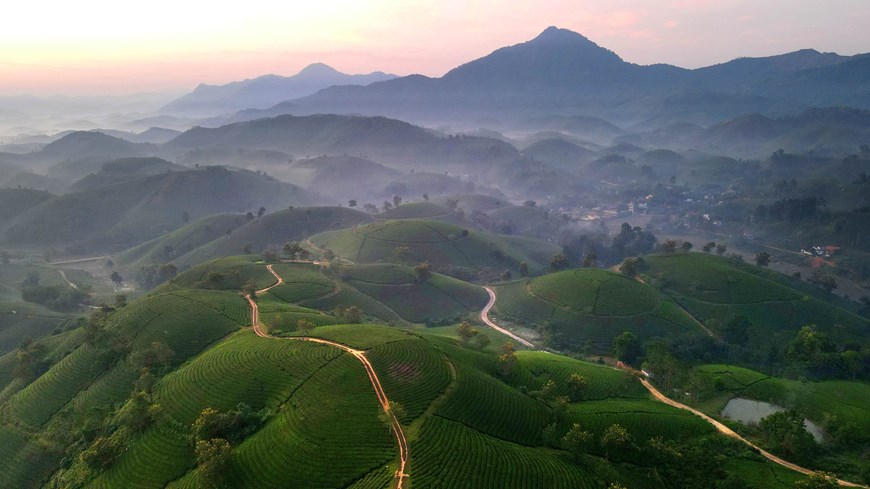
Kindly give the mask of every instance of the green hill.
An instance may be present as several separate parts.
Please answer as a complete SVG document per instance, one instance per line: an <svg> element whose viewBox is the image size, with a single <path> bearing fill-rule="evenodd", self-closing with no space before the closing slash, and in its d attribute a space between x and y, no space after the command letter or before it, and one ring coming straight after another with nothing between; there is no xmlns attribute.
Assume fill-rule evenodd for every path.
<svg viewBox="0 0 870 489"><path fill-rule="evenodd" d="M311 342L256 337L248 328L250 311L238 290L191 290L212 272L255 280L259 288L269 283L266 266L235 257L197 267L157 291L109 315L103 328L80 330L41 341L50 369L34 377L11 381L15 356L0 356L0 481L2 487L198 487L204 475L197 466L191 426L206 407L233 414L228 424L210 425L231 442L231 462L220 475L225 487L386 487L392 483L397 451L392 434L379 419L377 399L360 361L336 347ZM402 404L401 421L410 451L406 482L418 487L553 487L603 489L616 481L627 487L669 488L650 471L679 467L683 462L654 456L657 444L667 443L674 451L697 445L720 478L752 478L757 487L786 488L797 476L763 462L758 456L721 438L701 419L653 400L635 378L613 369L542 352L519 352L508 368L493 354L462 346L454 340L378 325L321 325L308 334L364 350L389 400ZM329 285L310 264L278 264L274 269L290 284ZM352 276L402 286L408 272L403 267L367 266L351 270ZM575 422L588 432L588 448L573 457L559 441ZM265 316L279 310L314 315L282 300L280 292L258 298ZM601 442L613 423L626 428L631 444L612 446ZM587 380L579 391L568 381L574 373ZM728 465L712 455L728 450ZM128 416L137 405L143 416Z"/></svg>
<svg viewBox="0 0 870 489"><path fill-rule="evenodd" d="M142 265L154 263L162 264L170 262L200 247L226 235L227 231L232 231L245 224L245 216L238 214L216 214L195 221L183 227L113 256L118 265L130 270L138 269Z"/></svg>
<svg viewBox="0 0 870 489"><path fill-rule="evenodd" d="M59 196L44 202L19 215L6 228L3 238L7 243L55 245L77 243L82 247L102 250L128 247L185 225L184 214L194 219L222 212L256 212L259 207L274 208L285 208L288 203L303 204L312 202L314 196L298 187L247 171L233 171L220 167L209 167L198 170L167 173L88 191Z"/></svg>
<svg viewBox="0 0 870 489"><path fill-rule="evenodd" d="M73 184L67 191L72 192L78 192L90 190L110 185L122 183L144 177L156 175L172 171L183 171L189 169L159 158L151 157L149 158L124 158L103 164L98 171L87 175Z"/></svg>
<svg viewBox="0 0 870 489"><path fill-rule="evenodd" d="M557 348L576 351L586 348L599 353L609 352L614 337L627 330L644 339L689 333L704 334L702 329L673 302L653 288L613 272L597 269L576 269L549 274L534 279L517 281L498 287L495 311L500 317L523 323L530 323L543 328L550 337L551 343Z"/></svg>
<svg viewBox="0 0 870 489"><path fill-rule="evenodd" d="M329 249L341 257L357 263L373 263L397 261L396 248L407 247L407 253L400 258L408 263L429 262L435 270L457 276L457 270L466 270L465 276L473 276L474 272L482 270L499 273L507 268L516 271L520 261L526 261L531 272L539 272L545 269L552 254L560 251L556 245L538 241L536 247L518 247L510 239L466 229L449 223L427 220L398 220L370 224L344 230L321 233L310 238L317 246Z"/></svg>
<svg viewBox="0 0 870 489"><path fill-rule="evenodd" d="M814 324L838 343L854 342L865 343L870 326L870 321L792 288L786 282L778 273L725 258L701 253L650 256L646 260L645 273L650 281L701 321L712 319L711 326L718 334L726 321L735 316L746 316L751 324L748 330L748 343L762 350L762 345L779 346L787 344L804 325Z"/></svg>
<svg viewBox="0 0 870 489"><path fill-rule="evenodd" d="M284 243L291 241L300 241L314 234L329 230L349 228L369 217L362 212L342 207L295 207L267 214L262 217L246 223L228 234L224 233L218 237L195 248L178 257L174 261L180 267L191 266L204 261L224 256L237 255L243 252L245 246L251 244L251 252L258 254L270 248L279 252Z"/></svg>
<svg viewBox="0 0 870 489"><path fill-rule="evenodd" d="M4 228L11 221L24 212L54 197L52 194L42 191L17 188L4 188L0 190L0 229Z"/></svg>
<svg viewBox="0 0 870 489"><path fill-rule="evenodd" d="M341 273L342 278L357 290L384 304L404 319L413 322L435 321L448 318L457 318L462 315L476 312L483 308L488 299L486 292L480 287L447 276L436 274L424 281L418 281L410 267L386 264L384 265L362 265L345 268Z"/></svg>

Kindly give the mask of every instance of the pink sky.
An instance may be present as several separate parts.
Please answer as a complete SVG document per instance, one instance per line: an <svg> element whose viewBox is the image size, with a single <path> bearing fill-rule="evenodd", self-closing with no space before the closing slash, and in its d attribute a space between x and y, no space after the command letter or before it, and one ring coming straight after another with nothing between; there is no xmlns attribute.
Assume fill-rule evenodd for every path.
<svg viewBox="0 0 870 489"><path fill-rule="evenodd" d="M186 91L201 83L218 84L268 73L291 75L312 62L325 62L344 72L386 71L402 75L413 73L437 76L458 65L485 55L497 48L531 39L551 24L576 31L634 63L646 64L662 62L690 68L724 62L739 56L764 56L806 48L850 54L870 51L870 2L863 0L542 0L531 1L471 0L323 0L316 2L289 0L253 0L243 3L220 0L152 0L137 10L121 8L116 0L56 0L4 6L4 25L0 32L0 96L20 93L90 95L154 91Z"/></svg>

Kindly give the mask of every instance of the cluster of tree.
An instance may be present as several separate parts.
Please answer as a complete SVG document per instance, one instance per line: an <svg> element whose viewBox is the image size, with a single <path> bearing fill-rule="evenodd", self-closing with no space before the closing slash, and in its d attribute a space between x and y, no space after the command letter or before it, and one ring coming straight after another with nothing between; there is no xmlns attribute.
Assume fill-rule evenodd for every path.
<svg viewBox="0 0 870 489"><path fill-rule="evenodd" d="M178 273L177 267L171 263L166 263L161 265L153 264L145 265L141 266L136 275L135 280L140 286L149 289L175 278Z"/></svg>
<svg viewBox="0 0 870 489"><path fill-rule="evenodd" d="M579 234L567 232L562 235L559 242L562 247L562 253L573 263L581 263L585 266L608 266L623 261L626 257L643 255L652 252L655 247L657 240L653 234L644 230L640 227L631 227L628 223L623 223L619 234L611 239L605 234Z"/></svg>
<svg viewBox="0 0 870 489"><path fill-rule="evenodd" d="M355 305L349 306L341 306L337 307L333 310L333 314L341 323L348 324L357 324L362 322L363 318L363 312L361 308Z"/></svg>
<svg viewBox="0 0 870 489"><path fill-rule="evenodd" d="M20 290L23 300L44 305L52 310L63 311L69 311L77 309L81 303L90 298L90 287L65 286L63 285L45 286L41 285L41 279L39 273L35 271L31 271L25 279L20 284Z"/></svg>
<svg viewBox="0 0 870 489"><path fill-rule="evenodd" d="M299 242L294 241L292 242L288 242L283 245L282 250L283 254L291 260L308 260L310 256L310 252L306 249L301 246Z"/></svg>
<svg viewBox="0 0 870 489"><path fill-rule="evenodd" d="M481 350L485 349L491 342L491 338L473 326L471 322L464 319L457 328L457 334L462 344L467 346L472 345L478 349Z"/></svg>
<svg viewBox="0 0 870 489"><path fill-rule="evenodd" d="M768 206L762 204L757 207L754 212L754 218L760 222L768 222L772 223L785 221L793 223L817 217L825 203L816 197L807 197L805 198L792 198L779 200Z"/></svg>
<svg viewBox="0 0 870 489"><path fill-rule="evenodd" d="M21 288L21 296L25 301L44 305L50 309L58 311L69 311L77 309L81 303L89 299L90 293L86 289L60 285L46 286L39 285L32 287L25 287Z"/></svg>
<svg viewBox="0 0 870 489"><path fill-rule="evenodd" d="M64 464L47 485L52 488L83 487L100 472L113 465L119 456L124 453L134 437L162 417L162 408L153 397L152 390L155 380L147 368L142 370L130 396L113 411L102 411L98 409L79 414L70 408L59 418L60 422L47 432L48 436L58 443L67 447Z"/></svg>
<svg viewBox="0 0 870 489"><path fill-rule="evenodd" d="M208 488L216 488L225 487L227 471L232 461L232 444L241 442L244 438L255 432L266 423L272 414L267 408L255 412L248 404L240 403L236 408L226 411L222 411L209 407L204 409L191 426L191 435L197 460L198 473L200 486Z"/></svg>
<svg viewBox="0 0 870 489"><path fill-rule="evenodd" d="M50 368L50 363L46 358L46 350L44 345L29 338L25 338L14 353L15 359L15 365L12 371L12 375L14 378L27 380L34 379L46 371Z"/></svg>

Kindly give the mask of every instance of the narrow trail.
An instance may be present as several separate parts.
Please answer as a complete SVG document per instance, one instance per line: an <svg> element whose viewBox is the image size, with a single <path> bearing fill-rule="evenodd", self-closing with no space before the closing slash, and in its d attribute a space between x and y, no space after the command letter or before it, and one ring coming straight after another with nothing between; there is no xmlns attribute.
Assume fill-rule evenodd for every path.
<svg viewBox="0 0 870 489"><path fill-rule="evenodd" d="M278 338L267 333L263 328L259 318L259 311L257 303L251 295L245 295L252 312L252 323L254 332L260 337L274 339L303 341L317 343L336 347L350 354L362 363L382 408L387 413L389 409L389 400L373 367L366 355L365 351L352 348L343 344L321 338L300 336L301 337L286 337ZM409 452L407 440L402 427L395 415L391 413L391 427L396 439L399 450L400 464L395 476L397 483L396 489L402 489L404 480L409 475L405 473ZM277 280L275 284L257 291L256 294L264 293L284 283L283 279L274 269L271 264L266 267Z"/></svg>
<svg viewBox="0 0 870 489"><path fill-rule="evenodd" d="M483 322L494 330L506 335L524 345L532 349L536 349L535 345L528 341L505 329L500 327L489 318L489 313L493 306L496 300L496 295L495 290L488 286L484 286L484 288L487 292L489 296L489 301L481 312L480 317Z"/></svg>
<svg viewBox="0 0 870 489"><path fill-rule="evenodd" d="M764 450L720 422L698 410L669 398L662 393L648 381L640 376L638 371L619 362L617 365L618 369L637 375L641 383L655 399L668 405L679 409L688 411L695 415L700 417L715 427L720 433L738 440L757 451L767 459L777 464L805 475L809 475L815 472L780 458ZM523 344L537 350L533 344L496 325L488 316L490 311L496 300L495 290L490 287L484 286L490 296L490 300L481 313L481 320L486 324L494 329L515 339ZM866 488L866 486L839 479L837 481L840 486Z"/></svg>
<svg viewBox="0 0 870 489"><path fill-rule="evenodd" d="M72 288L77 290L79 287L68 279L64 271L60 269L58 269L58 271L63 280Z"/></svg>

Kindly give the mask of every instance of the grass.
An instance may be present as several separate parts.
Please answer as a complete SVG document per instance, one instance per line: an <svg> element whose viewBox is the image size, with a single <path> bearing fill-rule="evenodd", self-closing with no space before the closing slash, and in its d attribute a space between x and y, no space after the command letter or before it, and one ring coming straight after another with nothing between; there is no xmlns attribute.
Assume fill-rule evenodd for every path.
<svg viewBox="0 0 870 489"><path fill-rule="evenodd" d="M788 286L788 279L758 267L703 253L681 253L669 255L658 255L647 258L647 274L662 287L663 291L700 320L715 319L714 328L721 326L728 318L744 314L750 321L749 342L756 345L781 345L791 340L803 325L813 324L837 341L846 342L851 341L866 342L866 334L870 321L824 301L820 300Z"/></svg>
<svg viewBox="0 0 870 489"><path fill-rule="evenodd" d="M520 261L525 261L533 272L541 271L546 267L549 256L558 251L558 247L538 240L535 253L527 247L516 246L501 237L471 230L449 223L427 220L398 220L374 223L344 230L328 232L313 236L311 240L320 247L328 248L341 257L362 264L394 261L396 247L408 247L409 251L405 259L407 263L429 262L437 270L452 267L461 267L473 270L487 269L501 271L507 268L516 270Z"/></svg>
<svg viewBox="0 0 870 489"><path fill-rule="evenodd" d="M494 310L497 316L513 321L547 327L554 347L571 351L609 352L614 337L629 330L643 340L685 333L703 334L701 328L671 301L653 288L609 271L597 269L579 269L554 273L528 280L515 281L498 287Z"/></svg>
<svg viewBox="0 0 870 489"><path fill-rule="evenodd" d="M344 207L298 207L270 213L246 223L232 231L228 236L222 228L220 236L178 257L175 261L179 267L193 266L205 261L227 256L241 254L246 245L250 244L253 253L258 254L269 248L279 251L285 242L292 241L302 241L308 236L330 230L349 228L369 217L365 213Z"/></svg>
<svg viewBox="0 0 870 489"><path fill-rule="evenodd" d="M359 291L384 304L406 320L418 323L446 318L455 318L478 311L486 304L488 297L485 291L481 288L444 275L436 274L422 282L416 280L411 268L395 265L362 265L348 268L343 274L346 281Z"/></svg>

